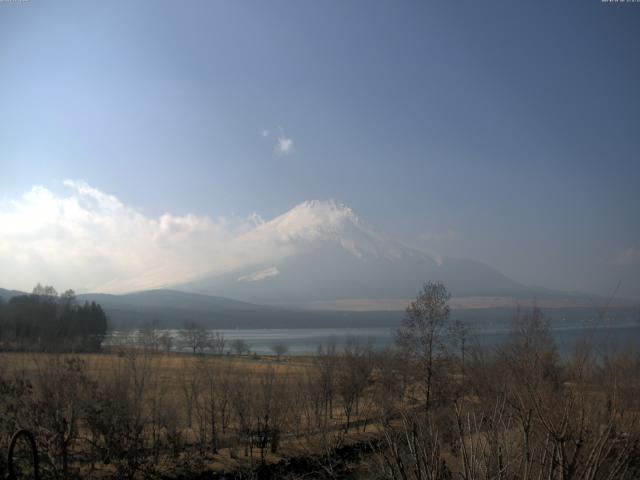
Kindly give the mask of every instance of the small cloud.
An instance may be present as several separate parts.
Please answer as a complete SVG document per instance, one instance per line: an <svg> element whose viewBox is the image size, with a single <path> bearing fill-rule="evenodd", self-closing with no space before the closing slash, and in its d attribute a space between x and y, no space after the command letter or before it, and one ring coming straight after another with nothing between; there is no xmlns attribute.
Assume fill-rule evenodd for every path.
<svg viewBox="0 0 640 480"><path fill-rule="evenodd" d="M294 151L294 139L287 135L283 127L279 125L275 125L274 129L268 129L266 128L261 131L260 134L262 138L267 138L274 137L276 141L273 152L278 155L291 155Z"/></svg>
<svg viewBox="0 0 640 480"><path fill-rule="evenodd" d="M275 152L282 155L287 155L293 153L294 144L294 140L291 138L283 136L280 136L277 141L277 146L276 144Z"/></svg>
<svg viewBox="0 0 640 480"><path fill-rule="evenodd" d="M245 275L238 278L237 282L254 282L264 280L268 278L276 276L280 274L279 270L275 267L271 267L266 269L255 272L251 274Z"/></svg>
<svg viewBox="0 0 640 480"><path fill-rule="evenodd" d="M618 253L615 257L613 261L614 264L622 266L626 266L635 264L640 263L640 248L635 247L631 247Z"/></svg>

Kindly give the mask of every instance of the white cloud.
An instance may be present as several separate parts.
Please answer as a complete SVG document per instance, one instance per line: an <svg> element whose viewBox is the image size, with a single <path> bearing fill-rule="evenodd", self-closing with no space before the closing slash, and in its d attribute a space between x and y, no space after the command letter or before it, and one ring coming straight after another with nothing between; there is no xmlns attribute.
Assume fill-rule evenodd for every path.
<svg viewBox="0 0 640 480"><path fill-rule="evenodd" d="M277 124L274 131L267 129L263 129L260 134L263 138L267 138L272 136L276 137L276 143L274 147L274 153L278 155L288 155L294 153L294 139L287 135L283 127Z"/></svg>
<svg viewBox="0 0 640 480"><path fill-rule="evenodd" d="M614 264L623 266L632 265L640 263L640 248L635 247L631 247L618 253L615 257L613 261Z"/></svg>
<svg viewBox="0 0 640 480"><path fill-rule="evenodd" d="M240 277L238 281L259 281L279 275L276 265L285 258L323 243L337 244L357 255L397 255L392 243L384 241L361 225L351 209L333 202L304 202L287 212L267 222L255 212L246 218L230 217L213 218L191 214L181 215L165 213L157 217L148 216L117 198L80 181L65 181L66 191L62 194L56 194L41 186L34 187L16 200L0 202L0 287L29 290L38 282L55 286L60 291L70 288L80 291L109 292L115 293L180 285L204 276L227 273L240 268L254 273ZM341 233L345 227L350 231L344 238ZM264 270L264 265L275 266Z"/></svg>
<svg viewBox="0 0 640 480"><path fill-rule="evenodd" d="M65 195L56 195L44 187L36 186L17 199L0 203L0 287L29 289L38 282L53 284L59 289L72 288L82 290L117 292L158 287L181 283L211 272L221 272L270 258L282 250L276 245L261 245L259 236L247 235L264 222L259 215L253 214L248 219L222 218L215 220L205 216L164 214L157 218L151 218L121 201L82 182L68 180L63 183L69 189Z"/></svg>
<svg viewBox="0 0 640 480"><path fill-rule="evenodd" d="M276 153L283 155L287 155L293 153L294 145L294 141L291 137L280 136L277 140L277 144L275 149Z"/></svg>

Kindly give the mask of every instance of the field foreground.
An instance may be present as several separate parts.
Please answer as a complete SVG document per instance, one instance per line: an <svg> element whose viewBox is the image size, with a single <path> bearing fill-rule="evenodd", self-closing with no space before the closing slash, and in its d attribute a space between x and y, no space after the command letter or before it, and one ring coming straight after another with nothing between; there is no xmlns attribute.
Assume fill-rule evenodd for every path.
<svg viewBox="0 0 640 480"><path fill-rule="evenodd" d="M317 357L295 357L278 359L274 356L251 357L166 354L131 350L120 352L93 354L6 353L0 356L0 375L3 380L2 403L9 415L1 424L3 428L0 444L5 446L12 429L29 428L36 433L44 467L54 472L65 466L49 457L56 444L57 425L47 425L52 421L74 429L63 433L67 472L81 477L104 478L115 476L176 476L206 472L242 474L262 465L263 476L269 472L268 464L284 463L287 459L320 458L338 449L344 457L347 451L360 449L379 437L379 427L373 420L375 407L371 399L361 402L361 392L354 392L346 405L340 401L337 392L322 389L322 364ZM333 377L338 366L338 357L324 357L325 376ZM356 388L363 391L371 388L368 381ZM54 417L43 422L46 415Z"/></svg>
<svg viewBox="0 0 640 480"><path fill-rule="evenodd" d="M356 478L421 480L546 478L551 479L640 479L640 357L633 351L607 353L594 350L585 340L568 360L560 361L547 327L531 318L500 348L488 350L458 344L458 351L439 351L422 358L403 350L376 352L355 343L339 353L329 347L312 357L265 357L165 354L143 349L126 349L98 354L3 353L0 358L0 448L5 450L12 432L24 427L37 437L41 478ZM15 460L25 479L31 474L26 444L19 442ZM1 460L0 473L4 476L8 464Z"/></svg>

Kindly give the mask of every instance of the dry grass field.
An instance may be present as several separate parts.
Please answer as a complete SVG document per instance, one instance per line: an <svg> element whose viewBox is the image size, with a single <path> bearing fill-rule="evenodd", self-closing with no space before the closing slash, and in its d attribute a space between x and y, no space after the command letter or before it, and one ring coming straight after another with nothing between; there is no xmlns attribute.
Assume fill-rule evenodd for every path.
<svg viewBox="0 0 640 480"><path fill-rule="evenodd" d="M263 374L272 368L278 375L297 376L306 373L314 368L313 357L285 357L277 361L275 356L227 356L223 357L182 354L178 353L144 355L140 352L132 351L138 362L147 361L152 375L158 375L164 386L173 389L178 389L177 380L185 369L196 368L204 363L213 368L220 367L231 368L239 375L254 376ZM98 380L109 374L123 369L130 361L127 353L117 352L69 354L56 354L21 352L0 353L0 373L31 378L43 373L52 362L72 358L80 358L84 364L85 372L92 378Z"/></svg>
<svg viewBox="0 0 640 480"><path fill-rule="evenodd" d="M33 387L33 396L61 396L56 407L61 415L77 415L76 432L69 446L69 458L76 458L75 473L99 478L122 474L125 469L113 462L97 458L88 465L79 460L98 442L85 416L91 409L79 404L91 404L106 392L117 392L126 384L125 398L111 398L125 403L121 406L136 416L144 435L139 442L152 457L154 474L171 475L185 469L208 470L220 472L243 472L263 463L272 464L288 458L326 455L333 447L365 442L376 437L378 428L373 421L373 406L370 401L352 405L353 411L346 412L337 392L331 392L332 399L320 398L328 394L318 389L316 400L310 398L312 387L320 387L321 368L316 357L228 356L189 355L173 353L165 354L132 349L107 353L59 354L16 352L0 354L0 377L29 382ZM272 431L279 432L277 441L269 437ZM69 365L79 365L70 377ZM72 387L59 381L84 384ZM321 401L330 402L321 413ZM332 370L337 368L337 359L332 359ZM367 383L361 389L372 388Z"/></svg>
<svg viewBox="0 0 640 480"><path fill-rule="evenodd" d="M207 471L208 478L275 478L451 480L542 478L557 479L636 479L640 474L640 356L634 351L600 352L584 343L566 361L559 358L545 321L535 312L516 321L511 338L499 348L450 351L403 349L379 352L354 344L340 352L330 351L307 357L185 355L138 348L123 348L98 354L0 353L0 450L5 450L9 436L21 427L36 433L44 478L165 478L195 478Z"/></svg>

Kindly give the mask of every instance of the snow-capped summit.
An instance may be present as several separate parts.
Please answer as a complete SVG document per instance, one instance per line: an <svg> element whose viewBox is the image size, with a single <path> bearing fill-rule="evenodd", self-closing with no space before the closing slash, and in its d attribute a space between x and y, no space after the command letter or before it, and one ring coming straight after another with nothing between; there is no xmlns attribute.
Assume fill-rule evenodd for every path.
<svg viewBox="0 0 640 480"><path fill-rule="evenodd" d="M356 223L360 222L358 218L351 208L332 199L329 200L311 200L305 201L297 205L287 212L274 219L272 222L283 226L292 225L296 226L329 225L338 225L345 221Z"/></svg>
<svg viewBox="0 0 640 480"><path fill-rule="evenodd" d="M254 237L261 237L272 241L285 242L306 250L323 247L330 245L340 246L358 258L373 257L397 257L402 256L404 248L396 242L390 241L370 228L363 222L359 218L350 207L332 200L312 200L303 202L285 213L268 222L264 223L247 235Z"/></svg>
<svg viewBox="0 0 640 480"><path fill-rule="evenodd" d="M290 210L263 225L263 230L273 229L284 237L292 238L297 236L311 239L321 235L338 234L349 224L358 224L359 220L352 209L342 204L337 203L333 200L322 201L318 200L311 200L299 204Z"/></svg>

